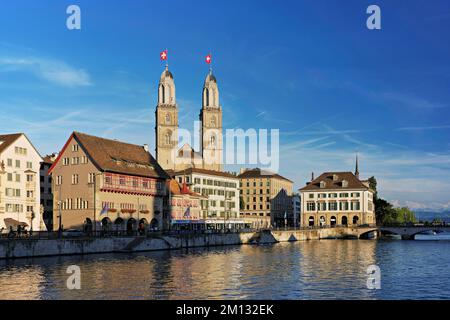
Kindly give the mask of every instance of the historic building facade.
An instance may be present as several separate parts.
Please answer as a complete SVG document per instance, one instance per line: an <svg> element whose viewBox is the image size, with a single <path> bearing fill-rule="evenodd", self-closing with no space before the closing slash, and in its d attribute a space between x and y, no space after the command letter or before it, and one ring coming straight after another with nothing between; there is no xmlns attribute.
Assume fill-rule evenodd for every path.
<svg viewBox="0 0 450 320"><path fill-rule="evenodd" d="M164 225L163 206L163 200L167 195L166 183L169 177L148 151L148 147L130 144L74 132L68 140L49 171L52 177L54 202L54 230L59 230L61 225L64 229L109 230L133 231L142 224L155 229L162 229Z"/></svg>
<svg viewBox="0 0 450 320"><path fill-rule="evenodd" d="M219 101L219 91L216 77L210 71L205 80L202 93L202 106L199 117L201 122L200 135L201 150L195 151L190 144L185 144L179 148L178 134L179 126L178 106L176 102L176 92L173 74L166 68L161 75L158 88L158 103L156 108L155 117L156 121L155 128L156 150L156 159L163 169L177 171L193 167L203 169L218 171L223 171L222 111Z"/></svg>
<svg viewBox="0 0 450 320"><path fill-rule="evenodd" d="M346 226L371 225L376 224L374 203L373 200L374 192L370 187L368 181L359 179L359 173L357 168L355 173L349 172L326 172L310 182L304 187L299 190L301 195L301 206L302 210L301 217L301 226L305 227Z"/></svg>
<svg viewBox="0 0 450 320"><path fill-rule="evenodd" d="M239 180L236 175L230 173L204 169L196 168L191 168L180 171L168 171L168 174L172 176L179 183L186 183L192 192L203 195L205 198L201 200L201 216L206 228L216 229L223 228L236 228L243 227L244 221L240 219L239 206Z"/></svg>
<svg viewBox="0 0 450 320"><path fill-rule="evenodd" d="M42 158L25 134L19 133L15 134L0 135L0 229L7 229L11 226L16 230L18 223L29 230L37 231L45 230L45 226L43 222L40 207L40 186L39 171Z"/></svg>
<svg viewBox="0 0 450 320"><path fill-rule="evenodd" d="M53 230L53 200L52 181L52 177L48 172L51 167L56 159L57 154L52 154L44 157L40 167L40 209L43 215L42 217L45 224L48 230Z"/></svg>
<svg viewBox="0 0 450 320"><path fill-rule="evenodd" d="M293 182L290 180L275 173L257 168L253 169L242 169L238 177L240 181L240 207L241 216L246 222L257 228L280 227L285 225L290 226L294 226L293 204L292 200L293 190Z"/></svg>
<svg viewBox="0 0 450 320"><path fill-rule="evenodd" d="M164 210L167 211L170 218L170 225L166 228L173 230L202 230L204 220L202 210L202 201L207 200L207 197L195 192L191 191L185 182L181 183L174 179L171 179L167 184L170 191L170 196L164 204Z"/></svg>

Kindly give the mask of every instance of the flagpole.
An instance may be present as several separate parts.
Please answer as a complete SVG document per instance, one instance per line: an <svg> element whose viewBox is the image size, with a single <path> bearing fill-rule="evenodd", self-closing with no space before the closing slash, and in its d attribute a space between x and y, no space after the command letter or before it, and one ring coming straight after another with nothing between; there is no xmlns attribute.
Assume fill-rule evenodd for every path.
<svg viewBox="0 0 450 320"><path fill-rule="evenodd" d="M210 49L209 56L210 54L210 58L209 71L211 75L212 73L212 52Z"/></svg>
<svg viewBox="0 0 450 320"><path fill-rule="evenodd" d="M166 56L167 54L166 63L166 69L168 69L169 65L169 59L168 50L166 47Z"/></svg>

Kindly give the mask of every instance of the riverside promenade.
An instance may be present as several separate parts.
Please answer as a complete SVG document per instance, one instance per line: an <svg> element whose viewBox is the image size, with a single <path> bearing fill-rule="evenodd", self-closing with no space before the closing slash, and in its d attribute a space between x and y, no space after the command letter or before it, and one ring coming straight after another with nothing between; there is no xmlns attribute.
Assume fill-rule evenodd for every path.
<svg viewBox="0 0 450 320"><path fill-rule="evenodd" d="M7 259L37 257L67 255L76 255L106 253L126 253L165 250L172 250L188 248L252 244L267 244L280 242L331 239L360 238L364 235L376 231L373 227L362 228L336 227L332 228L302 229L274 230L266 230L220 233L152 233L145 236L120 236L88 237L57 239L0 239L0 259Z"/></svg>

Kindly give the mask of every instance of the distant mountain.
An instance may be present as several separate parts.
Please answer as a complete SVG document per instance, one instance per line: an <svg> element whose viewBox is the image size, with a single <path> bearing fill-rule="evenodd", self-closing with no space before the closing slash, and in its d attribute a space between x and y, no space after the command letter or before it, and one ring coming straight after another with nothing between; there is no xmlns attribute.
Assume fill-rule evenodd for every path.
<svg viewBox="0 0 450 320"><path fill-rule="evenodd" d="M438 218L447 222L450 222L450 211L438 211L418 210L414 210L416 218L419 220L426 221L431 221L434 219L438 219Z"/></svg>

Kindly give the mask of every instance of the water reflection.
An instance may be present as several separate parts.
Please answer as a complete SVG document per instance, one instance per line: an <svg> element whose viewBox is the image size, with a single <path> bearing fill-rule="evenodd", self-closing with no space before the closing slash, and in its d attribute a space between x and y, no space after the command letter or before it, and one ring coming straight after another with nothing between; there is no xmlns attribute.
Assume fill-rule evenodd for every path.
<svg viewBox="0 0 450 320"><path fill-rule="evenodd" d="M325 240L278 244L267 246L243 246L156 252L141 254L116 254L7 261L0 262L0 285L3 299L373 299L428 298L449 299L450 278L448 268L450 261L450 242L347 240ZM368 265L378 264L382 271L382 290L368 290L366 286ZM74 264L80 266L82 274L82 290L67 290L67 267Z"/></svg>

